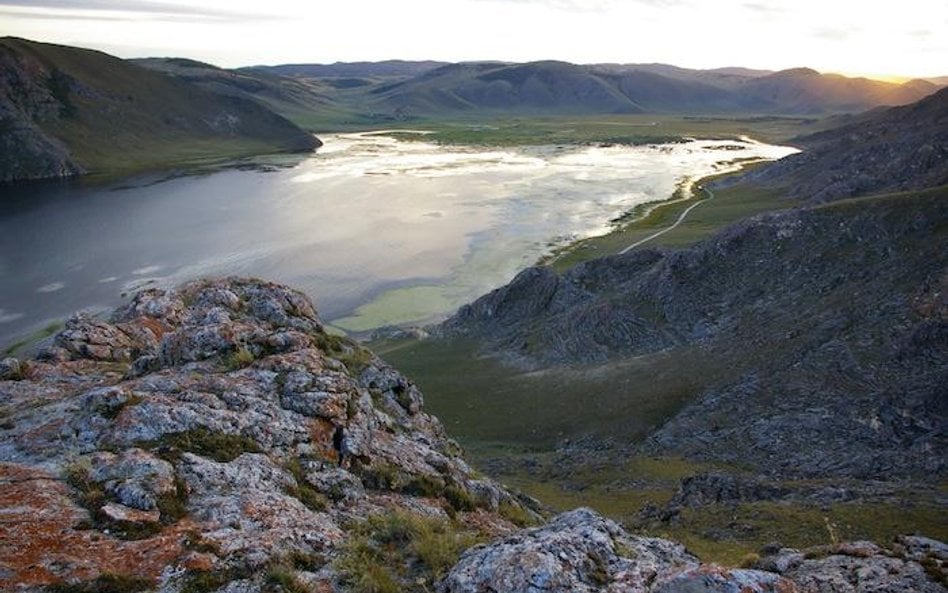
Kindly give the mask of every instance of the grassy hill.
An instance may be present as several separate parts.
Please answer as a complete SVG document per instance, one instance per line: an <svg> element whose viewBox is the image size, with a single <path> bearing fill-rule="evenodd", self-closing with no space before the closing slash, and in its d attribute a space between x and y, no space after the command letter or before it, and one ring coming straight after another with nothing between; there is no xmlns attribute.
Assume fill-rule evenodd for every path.
<svg viewBox="0 0 948 593"><path fill-rule="evenodd" d="M5 136L0 161L0 179L29 178L91 172L131 171L186 162L276 152L313 150L319 141L273 111L245 98L214 93L178 78L172 77L96 51L9 38L0 39L0 125L17 133ZM47 145L59 148L62 166L49 168Z"/></svg>

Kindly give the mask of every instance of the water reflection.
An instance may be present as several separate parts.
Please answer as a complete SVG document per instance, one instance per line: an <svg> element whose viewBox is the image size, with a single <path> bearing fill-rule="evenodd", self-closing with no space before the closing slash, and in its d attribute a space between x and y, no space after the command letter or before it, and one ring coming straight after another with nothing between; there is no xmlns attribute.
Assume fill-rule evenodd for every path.
<svg viewBox="0 0 948 593"><path fill-rule="evenodd" d="M367 134L324 136L325 147L293 167L274 171L230 170L197 177L180 177L157 183L148 178L101 187L74 182L4 187L0 217L0 343L77 309L115 306L123 293L146 285L171 285L203 275L238 274L260 276L297 286L314 298L323 317L349 330L364 330L386 324L429 321L501 284L558 244L609 231L608 221L637 204L667 198L681 179L711 173L719 161L749 157L780 158L794 149L750 143L703 141L657 146L530 147L503 149L454 148Z"/></svg>

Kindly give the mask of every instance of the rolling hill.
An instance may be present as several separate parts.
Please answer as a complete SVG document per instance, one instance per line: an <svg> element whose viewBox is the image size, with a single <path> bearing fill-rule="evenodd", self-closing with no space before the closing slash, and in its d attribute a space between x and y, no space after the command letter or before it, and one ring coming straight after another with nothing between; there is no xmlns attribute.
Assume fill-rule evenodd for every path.
<svg viewBox="0 0 948 593"><path fill-rule="evenodd" d="M371 88L368 92L376 98L371 104L377 109L420 116L469 111L528 113L689 113L696 114L743 113L813 115L860 111L882 105L897 105L913 102L938 89L936 85L923 81L914 81L900 85L861 78L847 78L802 68L772 73L734 68L708 71L689 70L663 65L601 65L585 66L553 61L542 61L523 64L476 62L442 66L410 79Z"/></svg>
<svg viewBox="0 0 948 593"><path fill-rule="evenodd" d="M4 131L0 153L0 181L68 176L89 172L138 170L202 158L218 158L287 151L308 151L319 145L319 141L281 116L253 101L207 91L190 83L96 51L10 38L0 39L0 126Z"/></svg>

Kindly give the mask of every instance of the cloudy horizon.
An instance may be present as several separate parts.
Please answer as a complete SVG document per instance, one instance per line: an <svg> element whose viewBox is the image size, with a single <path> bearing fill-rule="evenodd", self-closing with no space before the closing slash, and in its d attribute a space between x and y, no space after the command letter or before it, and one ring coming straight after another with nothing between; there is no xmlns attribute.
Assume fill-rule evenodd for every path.
<svg viewBox="0 0 948 593"><path fill-rule="evenodd" d="M695 0L406 0L397 3L357 0L323 6L299 0L271 0L262 11L258 2L239 0L229 2L160 0L0 0L3 34L102 50L120 57L183 56L227 67L285 63L330 63L338 61L374 61L390 59L460 61L490 60L515 61L554 59L580 63L666 63L688 68L745 67L773 70L805 66L821 71L886 78L934 77L947 75L948 41L935 31L948 29L948 6L936 0L906 0L895 9L887 3L796 1L792 6L773 0L722 0L712 3Z"/></svg>

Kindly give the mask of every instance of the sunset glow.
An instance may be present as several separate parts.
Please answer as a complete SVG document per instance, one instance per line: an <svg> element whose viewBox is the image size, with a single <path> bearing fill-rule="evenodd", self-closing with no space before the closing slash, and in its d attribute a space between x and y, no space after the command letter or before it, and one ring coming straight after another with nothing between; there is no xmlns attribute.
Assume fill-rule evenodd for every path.
<svg viewBox="0 0 948 593"><path fill-rule="evenodd" d="M805 65L823 71L897 79L944 75L948 58L948 40L936 31L948 30L948 5L939 0L912 0L898 3L832 2L805 0L790 3L767 0L726 0L711 3L692 0L405 0L396 3L367 0L316 3L294 0L273 0L269 2L195 0L186 4L176 0L0 0L3 33L38 40L99 49L122 57L185 56L229 67L262 64L400 59L527 61L552 58L579 63L615 62L634 63L660 62L695 68L738 66L773 70Z"/></svg>

